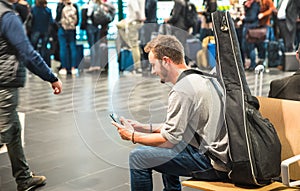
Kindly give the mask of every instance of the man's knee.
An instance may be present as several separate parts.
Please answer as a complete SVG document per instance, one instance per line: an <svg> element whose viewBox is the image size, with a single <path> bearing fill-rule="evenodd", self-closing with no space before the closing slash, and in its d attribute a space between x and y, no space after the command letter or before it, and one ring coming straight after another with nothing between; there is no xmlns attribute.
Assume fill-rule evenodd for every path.
<svg viewBox="0 0 300 191"><path fill-rule="evenodd" d="M146 159L145 155L147 151L141 147L138 147L134 149L130 152L129 157L129 164L131 169L138 169L145 168L147 157Z"/></svg>

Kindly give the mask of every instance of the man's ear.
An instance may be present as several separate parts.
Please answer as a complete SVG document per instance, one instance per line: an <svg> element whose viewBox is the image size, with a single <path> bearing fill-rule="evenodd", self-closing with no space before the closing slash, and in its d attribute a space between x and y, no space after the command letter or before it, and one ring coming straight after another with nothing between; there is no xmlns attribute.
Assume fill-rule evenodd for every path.
<svg viewBox="0 0 300 191"><path fill-rule="evenodd" d="M165 65L170 63L170 58L166 56L164 56L162 60L164 65L165 67Z"/></svg>

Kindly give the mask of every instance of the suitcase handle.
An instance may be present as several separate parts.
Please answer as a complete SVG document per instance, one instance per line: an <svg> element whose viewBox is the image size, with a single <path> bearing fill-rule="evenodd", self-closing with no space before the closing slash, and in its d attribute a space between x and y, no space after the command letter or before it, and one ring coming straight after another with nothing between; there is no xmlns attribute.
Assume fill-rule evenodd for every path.
<svg viewBox="0 0 300 191"><path fill-rule="evenodd" d="M262 96L262 87L263 77L264 67L263 65L259 65L255 67L255 84L254 91L254 95L257 96L257 91L258 81L258 77L260 74L260 78L259 91L259 96Z"/></svg>

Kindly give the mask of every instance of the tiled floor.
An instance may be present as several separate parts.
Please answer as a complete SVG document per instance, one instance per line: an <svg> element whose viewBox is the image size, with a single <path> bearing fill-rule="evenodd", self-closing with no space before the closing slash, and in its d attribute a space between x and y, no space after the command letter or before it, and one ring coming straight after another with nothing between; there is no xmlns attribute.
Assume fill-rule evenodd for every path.
<svg viewBox="0 0 300 191"><path fill-rule="evenodd" d="M57 96L53 95L49 85L36 77L28 77L26 87L20 90L20 98L19 111L25 112L25 152L31 168L35 173L47 176L47 185L38 190L53 191L125 191L130 190L128 166L128 155L131 149L137 146L120 139L116 130L110 123L109 113L113 112L145 122L163 121L166 108L168 91L172 88L168 85L159 83L159 79L146 72L141 76L124 76L119 74L114 49L110 49L110 64L108 74L91 74L84 72L77 76L61 78L64 85L63 93ZM16 190L16 185L11 174L10 165L7 154L0 154L0 191L9 191ZM269 84L272 79L283 77L291 74L291 72L283 72L273 69L264 74L263 95L267 95L269 88ZM154 173L155 191L162 190L162 183L159 173ZM247 80L252 90L254 85L254 72L246 72ZM186 191L193 190L189 188L182 188Z"/></svg>

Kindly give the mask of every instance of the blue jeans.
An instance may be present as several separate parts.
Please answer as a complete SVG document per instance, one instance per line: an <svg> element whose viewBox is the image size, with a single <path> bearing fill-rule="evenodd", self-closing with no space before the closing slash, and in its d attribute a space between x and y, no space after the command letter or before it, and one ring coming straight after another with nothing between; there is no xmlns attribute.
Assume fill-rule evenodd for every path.
<svg viewBox="0 0 300 191"><path fill-rule="evenodd" d="M91 24L87 24L86 33L87 31L87 37L88 43L90 48L91 62L90 66L100 66L101 64L100 59L100 32L101 32L99 28Z"/></svg>
<svg viewBox="0 0 300 191"><path fill-rule="evenodd" d="M74 30L64 30L61 26L58 30L58 37L60 49L60 51L61 67L64 68L69 69L72 67L76 68L77 67L76 60L76 31Z"/></svg>
<svg viewBox="0 0 300 191"><path fill-rule="evenodd" d="M248 29L249 28L244 26L243 29L243 36L242 43L243 41L242 46L243 52L245 53L247 58L249 58L251 62L250 67L252 69L254 69L256 65L256 59L255 44L253 43L248 43L246 39L246 36Z"/></svg>
<svg viewBox="0 0 300 191"><path fill-rule="evenodd" d="M35 50L37 50L46 62L48 60L47 57L47 44L49 41L49 35L46 31L46 33L42 33L38 31L35 31L31 33L31 37L30 39L33 46ZM38 47L39 41L40 43L40 47ZM46 63L48 64L49 67L50 65L50 63Z"/></svg>
<svg viewBox="0 0 300 191"><path fill-rule="evenodd" d="M153 191L152 174L153 169L154 170L163 174L162 175L164 186L164 191L181 191L181 186L179 176L197 177L202 174L203 174L206 180L219 180L226 179L227 173L219 173L213 169L209 159L206 155L199 152L199 150L183 142L181 142L172 148L165 148L146 146L141 146L136 148L130 153L129 162L130 167L131 187L132 191Z"/></svg>

